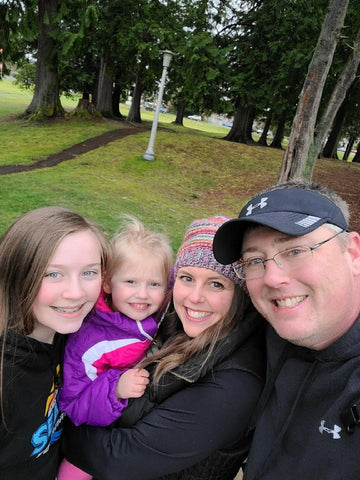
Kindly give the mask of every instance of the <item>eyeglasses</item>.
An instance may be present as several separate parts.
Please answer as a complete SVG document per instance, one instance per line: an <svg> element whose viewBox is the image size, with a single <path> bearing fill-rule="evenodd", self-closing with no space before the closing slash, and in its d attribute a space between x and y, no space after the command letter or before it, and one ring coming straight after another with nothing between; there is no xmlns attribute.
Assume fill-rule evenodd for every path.
<svg viewBox="0 0 360 480"><path fill-rule="evenodd" d="M264 259L260 257L255 257L239 261L241 262L233 267L236 274L241 280L249 280L261 278L265 275L266 267L266 262L273 260L279 268L289 273L290 272L298 267L303 261L312 256L313 251L344 232L346 231L341 229L341 231L327 239L312 246L302 245L304 246L295 246L276 253L272 258Z"/></svg>

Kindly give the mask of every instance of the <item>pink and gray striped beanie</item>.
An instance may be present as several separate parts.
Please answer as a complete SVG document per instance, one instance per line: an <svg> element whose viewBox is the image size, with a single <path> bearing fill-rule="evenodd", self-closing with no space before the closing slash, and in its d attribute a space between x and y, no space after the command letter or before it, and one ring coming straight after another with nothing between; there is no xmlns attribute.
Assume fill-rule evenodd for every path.
<svg viewBox="0 0 360 480"><path fill-rule="evenodd" d="M233 264L224 265L219 263L215 258L213 252L213 240L217 229L231 218L224 216L216 216L206 219L196 219L189 225L182 243L178 251L175 263L175 275L180 268L187 266L200 267L209 269L221 274L238 284L244 283L236 275L233 269Z"/></svg>

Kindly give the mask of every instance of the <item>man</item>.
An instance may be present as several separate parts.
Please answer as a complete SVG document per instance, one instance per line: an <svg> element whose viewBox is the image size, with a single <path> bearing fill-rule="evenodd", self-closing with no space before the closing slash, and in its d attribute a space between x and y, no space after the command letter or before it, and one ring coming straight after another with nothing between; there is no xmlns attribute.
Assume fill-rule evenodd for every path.
<svg viewBox="0 0 360 480"><path fill-rule="evenodd" d="M349 214L347 204L332 191L312 183L289 182L271 188L250 200L241 211L238 218L226 222L218 231L214 240L214 255L219 262L226 264L242 259L241 265L236 267L238 276L244 280L253 304L269 323L266 335L268 363L267 382L252 422L256 427L252 446L245 473L246 480L310 480L360 479L360 425L356 425L360 417L360 237L357 232L348 232Z"/></svg>

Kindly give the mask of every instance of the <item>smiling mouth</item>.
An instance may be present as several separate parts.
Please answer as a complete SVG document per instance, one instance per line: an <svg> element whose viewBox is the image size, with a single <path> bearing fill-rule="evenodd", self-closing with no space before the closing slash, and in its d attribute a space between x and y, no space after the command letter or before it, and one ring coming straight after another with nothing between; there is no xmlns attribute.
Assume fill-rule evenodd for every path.
<svg viewBox="0 0 360 480"><path fill-rule="evenodd" d="M293 307L299 304L304 301L307 297L306 295L304 295L302 296L291 297L289 298L278 300L274 300L275 305L281 308L288 308Z"/></svg>
<svg viewBox="0 0 360 480"><path fill-rule="evenodd" d="M190 309L186 307L186 310L187 314L190 318L197 319L202 319L209 316L210 312L200 311Z"/></svg>
<svg viewBox="0 0 360 480"><path fill-rule="evenodd" d="M81 306L69 308L59 307L52 306L51 308L60 313L74 313L80 311L80 310L83 306L82 304Z"/></svg>
<svg viewBox="0 0 360 480"><path fill-rule="evenodd" d="M131 307L139 311L143 311L149 308L149 304L145 303L130 303Z"/></svg>

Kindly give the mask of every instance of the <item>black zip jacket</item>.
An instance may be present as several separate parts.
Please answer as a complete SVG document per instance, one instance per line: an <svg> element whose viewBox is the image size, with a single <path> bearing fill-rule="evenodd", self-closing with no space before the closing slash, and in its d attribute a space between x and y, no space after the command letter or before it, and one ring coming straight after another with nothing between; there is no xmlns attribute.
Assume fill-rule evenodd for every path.
<svg viewBox="0 0 360 480"><path fill-rule="evenodd" d="M131 428L112 427L108 429L86 426L66 428L65 436L65 453L69 461L92 474L98 480L123 480L184 479L229 480L235 477L247 453L249 443L245 436L249 419L262 389L262 380L264 361L264 349L261 323L256 313L252 311L226 338L219 341L209 358L203 363L207 352L203 352L163 378L158 388L151 383L144 396L132 402L120 419L121 425L132 425L145 411L146 415Z"/></svg>

